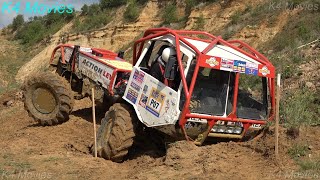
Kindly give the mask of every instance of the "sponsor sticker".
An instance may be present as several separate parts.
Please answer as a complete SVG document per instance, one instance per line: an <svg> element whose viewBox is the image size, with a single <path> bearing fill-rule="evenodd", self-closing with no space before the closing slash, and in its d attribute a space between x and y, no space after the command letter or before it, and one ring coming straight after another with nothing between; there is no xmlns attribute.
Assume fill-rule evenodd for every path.
<svg viewBox="0 0 320 180"><path fill-rule="evenodd" d="M157 117L161 116L160 115L160 112L162 108L165 97L165 95L159 92L157 89L153 88L152 90L147 104L146 109L148 111Z"/></svg>
<svg viewBox="0 0 320 180"><path fill-rule="evenodd" d="M144 80L145 73L144 73L141 71L135 70L133 77L133 78L138 85L141 85Z"/></svg>
<svg viewBox="0 0 320 180"><path fill-rule="evenodd" d="M245 73L249 75L258 75L258 64L252 63L247 63L246 66L246 72Z"/></svg>
<svg viewBox="0 0 320 180"><path fill-rule="evenodd" d="M146 94L148 90L148 86L146 84L143 89L143 93Z"/></svg>
<svg viewBox="0 0 320 180"><path fill-rule="evenodd" d="M131 87L137 91L140 92L141 88L141 87L134 82L131 82Z"/></svg>
<svg viewBox="0 0 320 180"><path fill-rule="evenodd" d="M141 99L140 97L139 105L143 107L144 108L146 108L147 100L148 102L148 97L146 95L142 94Z"/></svg>
<svg viewBox="0 0 320 180"><path fill-rule="evenodd" d="M129 88L128 92L126 96L126 98L134 104L136 104L137 99L138 95L138 93L134 90L130 88Z"/></svg>
<svg viewBox="0 0 320 180"><path fill-rule="evenodd" d="M210 67L214 67L219 65L219 61L216 61L218 60L214 57L211 57L205 61L207 62L205 63L209 64Z"/></svg>
<svg viewBox="0 0 320 180"><path fill-rule="evenodd" d="M266 76L270 74L270 69L269 71L268 67L265 66L263 67L260 69L259 68L259 73L263 75L264 76Z"/></svg>
<svg viewBox="0 0 320 180"><path fill-rule="evenodd" d="M170 103L169 99L166 100L165 113L168 113L168 111L170 108Z"/></svg>
<svg viewBox="0 0 320 180"><path fill-rule="evenodd" d="M233 70L234 72L245 73L246 69L246 62L236 60L234 61Z"/></svg>
<svg viewBox="0 0 320 180"><path fill-rule="evenodd" d="M219 69L223 70L228 71L233 71L233 69L234 61L229 59L222 58L221 64L221 68Z"/></svg>

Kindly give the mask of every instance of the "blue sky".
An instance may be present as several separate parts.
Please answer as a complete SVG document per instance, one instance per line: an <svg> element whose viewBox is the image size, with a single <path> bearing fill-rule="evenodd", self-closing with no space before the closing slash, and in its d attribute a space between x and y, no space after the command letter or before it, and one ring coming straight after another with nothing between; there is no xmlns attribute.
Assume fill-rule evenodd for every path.
<svg viewBox="0 0 320 180"><path fill-rule="evenodd" d="M76 10L80 10L81 7L85 4L91 4L97 2L99 2L99 0L0 0L0 28L2 28L6 26L12 22L13 18L19 14L23 14L26 20L31 16L40 15L38 14L24 14L24 10L27 2L31 3L32 5L36 2L38 2L39 6L41 4L52 7L58 5L72 5L74 6ZM16 4L16 3L21 2L20 6L16 6L20 8L18 12L13 11L9 12L7 11L3 11L6 4L10 3L11 1L11 6L9 7L13 8Z"/></svg>

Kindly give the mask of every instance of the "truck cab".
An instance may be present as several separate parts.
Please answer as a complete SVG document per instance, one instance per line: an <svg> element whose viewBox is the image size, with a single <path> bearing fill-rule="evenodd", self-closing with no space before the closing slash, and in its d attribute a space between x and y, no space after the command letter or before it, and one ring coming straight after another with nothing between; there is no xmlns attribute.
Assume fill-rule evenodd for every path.
<svg viewBox="0 0 320 180"><path fill-rule="evenodd" d="M240 41L227 41L204 32L190 31L178 31L164 28L147 30L143 38L135 42L133 61L134 65L123 99L133 106L139 120L145 125L159 130L167 134L183 134L186 139L195 139L196 143L202 144L207 137L228 138L243 139L246 133L250 131L258 131L262 129L266 122L273 119L275 106L274 89L275 68L265 57L246 44ZM175 50L175 58L164 64L163 81L152 76L151 67L161 56L164 49L169 47Z"/></svg>

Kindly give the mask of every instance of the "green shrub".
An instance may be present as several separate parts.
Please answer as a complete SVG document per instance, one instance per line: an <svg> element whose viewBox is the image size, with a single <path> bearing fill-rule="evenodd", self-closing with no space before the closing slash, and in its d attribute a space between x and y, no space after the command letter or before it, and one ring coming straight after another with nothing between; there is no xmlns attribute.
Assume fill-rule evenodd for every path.
<svg viewBox="0 0 320 180"><path fill-rule="evenodd" d="M130 0L130 1L127 7L125 12L124 13L124 19L128 22L133 22L137 20L139 16L139 8L136 1L134 0Z"/></svg>
<svg viewBox="0 0 320 180"><path fill-rule="evenodd" d="M15 31L19 29L24 23L24 19L23 15L18 15L13 19L12 26L12 30Z"/></svg>
<svg viewBox="0 0 320 180"><path fill-rule="evenodd" d="M203 30L205 25L205 20L203 14L201 14L200 17L197 17L196 21L193 28L195 30Z"/></svg>
<svg viewBox="0 0 320 180"><path fill-rule="evenodd" d="M170 4L166 6L163 11L162 17L164 24L168 24L176 22L178 22L179 19L178 18L176 5L172 4Z"/></svg>
<svg viewBox="0 0 320 180"><path fill-rule="evenodd" d="M46 33L46 29L44 24L42 21L36 20L37 21L33 21L25 25L17 34L16 38L21 40L23 44L29 44L31 45L36 43L40 41L44 38Z"/></svg>
<svg viewBox="0 0 320 180"><path fill-rule="evenodd" d="M233 15L232 13L231 20L231 24L237 24L238 23L240 19L242 14L241 11L236 11Z"/></svg>
<svg viewBox="0 0 320 180"><path fill-rule="evenodd" d="M84 4L81 9L81 15L87 15L89 12L89 6L86 4Z"/></svg>
<svg viewBox="0 0 320 180"><path fill-rule="evenodd" d="M294 76L295 68L295 67L291 65L288 65L284 67L282 71L282 75L283 79L287 79L292 77Z"/></svg>
<svg viewBox="0 0 320 180"><path fill-rule="evenodd" d="M100 0L100 5L101 9L109 9L114 7L118 7L122 5L125 5L127 2L127 0Z"/></svg>
<svg viewBox="0 0 320 180"><path fill-rule="evenodd" d="M191 15L190 14L192 10L198 3L196 0L186 0L186 6L185 10L187 15Z"/></svg>
<svg viewBox="0 0 320 180"><path fill-rule="evenodd" d="M102 11L99 4L91 4L88 8L88 10L87 15L90 16L96 15L100 13L102 13Z"/></svg>
<svg viewBox="0 0 320 180"><path fill-rule="evenodd" d="M61 14L52 12L42 17L36 17L32 18L30 22L24 24L24 26L19 29L15 37L15 39L21 40L22 44L32 45L39 42L44 39L44 38L49 37L54 34L61 29L66 22L68 22L74 18L74 13L70 14L66 13Z"/></svg>

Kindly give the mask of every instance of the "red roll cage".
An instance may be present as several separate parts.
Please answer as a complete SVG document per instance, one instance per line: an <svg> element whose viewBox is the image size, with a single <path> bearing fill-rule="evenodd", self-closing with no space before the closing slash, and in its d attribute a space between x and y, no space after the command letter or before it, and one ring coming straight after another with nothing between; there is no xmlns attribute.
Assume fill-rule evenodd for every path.
<svg viewBox="0 0 320 180"><path fill-rule="evenodd" d="M275 115L275 74L275 68L267 58L245 43L238 40L225 41L219 36L217 37L206 32L181 30L173 30L166 28L156 28L147 30L142 38L135 42L133 54L133 64L135 65L141 54L143 49L144 43L149 40L166 35L171 35L175 38L178 64L186 100L179 121L179 125L187 140L189 139L185 129L185 124L189 118L193 118L206 119L209 125L206 136L218 120L222 121L239 122L243 123L244 130L243 134L247 131L252 124L266 124L266 121L238 118L236 114L237 110L238 93L240 73L236 72L234 96L233 97L233 104L232 111L227 117L193 114L191 113L189 108L190 104L191 96L193 92L198 72L200 67L203 67L204 61L211 56L206 55L215 45L220 44L231 48L259 62L259 76L266 77L268 80L268 85L270 92L271 109L269 114L268 121L273 120ZM189 89L188 87L182 63L180 47L182 42L191 48L196 54L196 65ZM202 52L194 45L185 39L198 40L209 44ZM267 69L269 73L260 73ZM201 36L206 38L196 37L193 36ZM219 58L218 56L213 58Z"/></svg>

